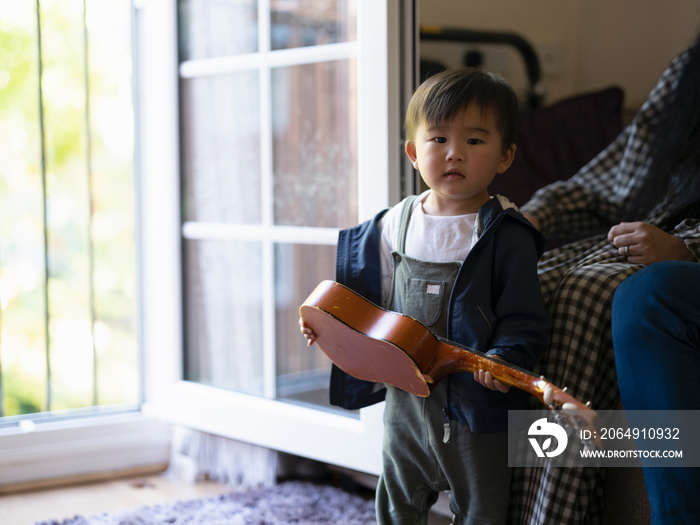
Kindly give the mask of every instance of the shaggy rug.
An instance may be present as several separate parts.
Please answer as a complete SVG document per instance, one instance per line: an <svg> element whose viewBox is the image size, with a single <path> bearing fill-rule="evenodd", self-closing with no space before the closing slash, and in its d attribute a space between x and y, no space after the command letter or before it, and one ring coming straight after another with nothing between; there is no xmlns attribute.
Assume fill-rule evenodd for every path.
<svg viewBox="0 0 700 525"><path fill-rule="evenodd" d="M34 525L257 525L307 524L350 525L367 525L376 523L373 500L330 486L298 481L290 481L268 488L255 489L243 492L235 492L218 496L141 508L136 510L102 514L90 517L79 516L61 521L41 521Z"/></svg>

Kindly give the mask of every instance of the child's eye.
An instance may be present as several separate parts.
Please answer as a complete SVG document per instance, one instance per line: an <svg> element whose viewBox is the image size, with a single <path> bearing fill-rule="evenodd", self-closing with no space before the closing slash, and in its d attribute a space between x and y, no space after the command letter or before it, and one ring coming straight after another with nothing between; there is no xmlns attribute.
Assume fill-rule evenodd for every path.
<svg viewBox="0 0 700 525"><path fill-rule="evenodd" d="M446 143L447 139L444 137L436 137L432 139L434 141L441 144L444 143Z"/></svg>
<svg viewBox="0 0 700 525"><path fill-rule="evenodd" d="M467 143L470 145L476 145L482 142L480 139L472 138L471 138L467 140Z"/></svg>

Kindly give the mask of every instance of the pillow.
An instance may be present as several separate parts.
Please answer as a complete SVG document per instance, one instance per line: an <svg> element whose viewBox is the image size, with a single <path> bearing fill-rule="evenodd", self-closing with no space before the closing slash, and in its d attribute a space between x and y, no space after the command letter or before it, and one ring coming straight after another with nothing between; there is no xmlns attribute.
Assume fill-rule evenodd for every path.
<svg viewBox="0 0 700 525"><path fill-rule="evenodd" d="M601 91L579 95L544 108L537 109L520 115L516 139L517 150L513 163L505 173L497 175L489 189L491 195L502 194L519 206L525 203L536 190L551 182L568 179L612 141L621 132L624 91L618 87L611 87Z"/></svg>

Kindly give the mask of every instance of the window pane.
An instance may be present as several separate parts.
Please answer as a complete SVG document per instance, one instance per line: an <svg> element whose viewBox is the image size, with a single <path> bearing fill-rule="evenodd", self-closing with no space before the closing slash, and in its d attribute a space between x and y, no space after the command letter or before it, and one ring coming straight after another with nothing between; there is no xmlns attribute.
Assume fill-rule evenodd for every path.
<svg viewBox="0 0 700 525"><path fill-rule="evenodd" d="M275 249L276 360L277 380L277 397L284 400L330 408L328 387L330 375L331 362L317 346L308 347L305 338L299 333L298 318L299 307L321 280L334 278L336 246L299 245L295 244L276 244Z"/></svg>
<svg viewBox="0 0 700 525"><path fill-rule="evenodd" d="M352 41L356 40L356 0L271 0L271 49L275 50Z"/></svg>
<svg viewBox="0 0 700 525"><path fill-rule="evenodd" d="M0 72L0 203L3 248L0 252L0 297L3 311L0 320L0 356L2 408L0 415L9 416L110 404L136 407L140 398L139 348L136 342L136 300L133 169L133 117L131 55L131 1L121 0L105 3L98 0L67 0L63 2L5 2L0 6L0 46L4 60Z"/></svg>
<svg viewBox="0 0 700 525"><path fill-rule="evenodd" d="M185 279L186 299L184 307L186 314L186 379L218 387L256 395L263 395L262 326L262 246L257 242L185 241Z"/></svg>
<svg viewBox="0 0 700 525"><path fill-rule="evenodd" d="M274 214L275 224L297 226L334 227L347 227L355 223L357 216L357 137L355 60L337 61L273 69L272 73L273 105L272 109L273 123Z"/></svg>
<svg viewBox="0 0 700 525"><path fill-rule="evenodd" d="M182 110L182 162L184 219L188 221L221 222L244 224L259 224L261 215L260 170L260 116L257 72L242 72L183 80L181 84Z"/></svg>
<svg viewBox="0 0 700 525"><path fill-rule="evenodd" d="M89 406L92 400L92 328L90 314L89 207L88 169L84 147L87 136L84 102L86 96L83 55L75 52L83 47L82 34L83 29L82 6L75 0L69 0L64 9L53 11L46 3L41 6L43 19L53 16L54 27L45 26L42 30L43 99L46 157L46 177L49 279L48 284L52 408L62 409Z"/></svg>
<svg viewBox="0 0 700 525"><path fill-rule="evenodd" d="M46 358L44 280L44 247L41 151L41 135L39 125L39 87L36 73L38 61L37 32L35 5L25 2L1 2L0 7L0 18L2 25L0 44L4 56L0 82L0 163L0 217L2 248L0 252L0 374L1 397L0 416L39 412L46 406Z"/></svg>
<svg viewBox="0 0 700 525"><path fill-rule="evenodd" d="M136 405L140 399L140 353L137 338L137 316L136 237L133 159L134 134L131 44L131 0L89 0L87 6L90 112L90 149L92 218L90 228L92 245L94 313L93 337L97 363L96 370L97 404L129 403Z"/></svg>
<svg viewBox="0 0 700 525"><path fill-rule="evenodd" d="M180 60L189 60L220 57L257 52L258 26L257 0L179 0L179 43Z"/></svg>
<svg viewBox="0 0 700 525"><path fill-rule="evenodd" d="M249 47L229 45L231 27L225 28L205 13L232 8L233 2L183 2L179 3L181 60L260 52L259 66L251 71L239 68L249 62L226 61L214 62L220 69L186 70L180 82L181 154L183 220L189 223L184 231L186 379L236 391L258 395L269 395L274 381L278 399L308 403L328 410L328 382L331 363L320 350L307 348L298 328L298 307L321 279L334 278L335 246L275 242L282 226L334 228L353 226L357 221L357 142L356 59L339 59L336 50L348 50L351 46L317 48L317 62L309 64L306 52L269 53L252 45L252 32ZM270 0L272 50L356 41L355 0ZM242 225L260 225L260 241L195 240L203 232L226 235L249 235ZM274 320L275 348L259 334ZM262 353L271 358L274 351L275 375L269 365L263 369ZM251 26L266 21L261 14L244 22Z"/></svg>

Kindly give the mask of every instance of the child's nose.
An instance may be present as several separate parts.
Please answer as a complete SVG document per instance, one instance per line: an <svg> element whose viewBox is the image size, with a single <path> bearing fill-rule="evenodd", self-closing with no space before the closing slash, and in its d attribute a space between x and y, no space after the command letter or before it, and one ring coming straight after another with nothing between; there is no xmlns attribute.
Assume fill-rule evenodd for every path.
<svg viewBox="0 0 700 525"><path fill-rule="evenodd" d="M452 161L463 161L464 159L464 154L460 148L456 147L453 147L448 150L447 155L447 160Z"/></svg>

